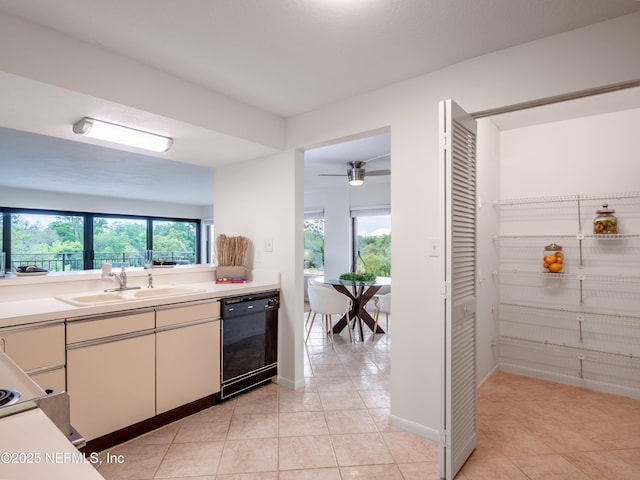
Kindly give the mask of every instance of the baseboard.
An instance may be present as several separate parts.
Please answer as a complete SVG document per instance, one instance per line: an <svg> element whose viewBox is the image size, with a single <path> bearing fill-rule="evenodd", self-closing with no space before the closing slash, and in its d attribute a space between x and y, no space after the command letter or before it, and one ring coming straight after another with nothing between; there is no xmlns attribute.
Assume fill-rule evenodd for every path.
<svg viewBox="0 0 640 480"><path fill-rule="evenodd" d="M86 453L103 451L107 449L169 424L175 421L198 412L215 405L215 399L214 394L173 409L106 435L87 441L85 446L78 449L82 452Z"/></svg>
<svg viewBox="0 0 640 480"><path fill-rule="evenodd" d="M617 384L612 384L588 379L584 379L559 373L551 372L519 365L505 363L501 363L498 367L499 371L521 375L571 386L578 387L609 394L628 397L636 400L640 400L640 389Z"/></svg>
<svg viewBox="0 0 640 480"><path fill-rule="evenodd" d="M305 387L305 382L304 377L296 382L288 378L281 376L277 376L277 384L289 389L294 390L299 390Z"/></svg>
<svg viewBox="0 0 640 480"><path fill-rule="evenodd" d="M477 388L479 388L489 379L496 373L500 370L499 365L495 365L493 369L491 369L485 377L478 383Z"/></svg>
<svg viewBox="0 0 640 480"><path fill-rule="evenodd" d="M394 415L390 415L389 418L391 425L403 431L414 434L435 442L439 445L440 439L440 431L412 421Z"/></svg>

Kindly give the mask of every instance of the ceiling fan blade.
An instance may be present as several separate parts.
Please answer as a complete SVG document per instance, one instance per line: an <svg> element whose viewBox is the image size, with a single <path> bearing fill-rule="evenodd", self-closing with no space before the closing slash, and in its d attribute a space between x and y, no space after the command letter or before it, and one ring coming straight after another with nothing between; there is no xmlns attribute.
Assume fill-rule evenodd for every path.
<svg viewBox="0 0 640 480"><path fill-rule="evenodd" d="M388 170L377 170L375 171L366 171L366 176L379 176L390 175L392 171Z"/></svg>
<svg viewBox="0 0 640 480"><path fill-rule="evenodd" d="M390 157L390 153L386 154L384 154L375 156L367 159L362 162L364 163L369 163L369 162L383 158L385 158Z"/></svg>
<svg viewBox="0 0 640 480"><path fill-rule="evenodd" d="M332 174L324 173L326 174L321 173L317 175L320 176L340 176L345 177L348 175L346 174Z"/></svg>

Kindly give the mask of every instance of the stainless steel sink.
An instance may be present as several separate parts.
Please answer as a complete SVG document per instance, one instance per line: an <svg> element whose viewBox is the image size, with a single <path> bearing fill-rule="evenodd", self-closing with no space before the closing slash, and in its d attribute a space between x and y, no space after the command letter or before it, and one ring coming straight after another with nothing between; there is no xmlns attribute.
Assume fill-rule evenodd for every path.
<svg viewBox="0 0 640 480"><path fill-rule="evenodd" d="M111 292L90 292L75 294L69 294L59 295L54 298L75 306L89 306L132 302L155 298L172 297L206 292L205 290L196 288L172 286L162 287L134 290L126 290Z"/></svg>

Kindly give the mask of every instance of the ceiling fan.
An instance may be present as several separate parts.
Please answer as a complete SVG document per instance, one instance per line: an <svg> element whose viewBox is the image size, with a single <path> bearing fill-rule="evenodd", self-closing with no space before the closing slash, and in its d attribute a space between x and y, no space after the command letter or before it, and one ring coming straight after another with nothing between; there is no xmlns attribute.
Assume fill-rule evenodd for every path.
<svg viewBox="0 0 640 480"><path fill-rule="evenodd" d="M383 155L377 156L364 161L352 161L346 163L349 167L346 174L317 174L320 176L348 176L349 185L358 186L363 184L365 176L376 176L391 175L391 170L383 170L365 171L364 166L370 161L382 158L389 157L389 153Z"/></svg>

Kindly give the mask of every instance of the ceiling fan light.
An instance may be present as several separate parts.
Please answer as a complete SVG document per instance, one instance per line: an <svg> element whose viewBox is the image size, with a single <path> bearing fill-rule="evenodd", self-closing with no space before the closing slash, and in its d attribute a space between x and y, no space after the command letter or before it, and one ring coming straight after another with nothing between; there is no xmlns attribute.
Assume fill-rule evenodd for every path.
<svg viewBox="0 0 640 480"><path fill-rule="evenodd" d="M358 186L363 185L364 181L364 169L360 168L353 168L348 171L349 184L353 186Z"/></svg>
<svg viewBox="0 0 640 480"><path fill-rule="evenodd" d="M168 151L174 141L171 138L103 121L87 117L84 117L73 125L73 132L80 135L129 146L157 152L164 152Z"/></svg>

